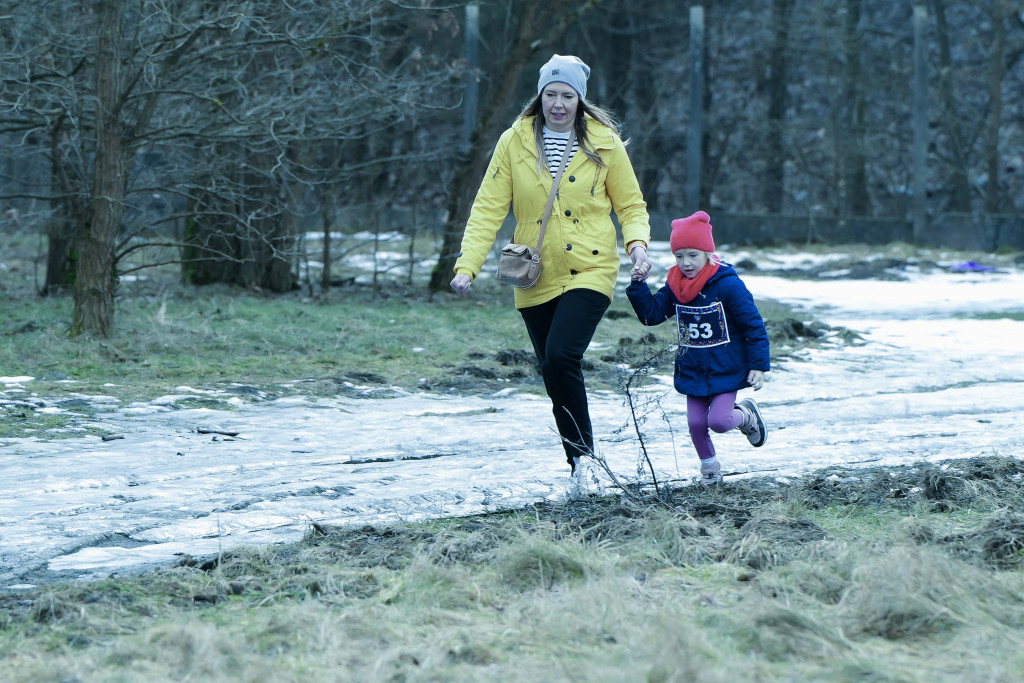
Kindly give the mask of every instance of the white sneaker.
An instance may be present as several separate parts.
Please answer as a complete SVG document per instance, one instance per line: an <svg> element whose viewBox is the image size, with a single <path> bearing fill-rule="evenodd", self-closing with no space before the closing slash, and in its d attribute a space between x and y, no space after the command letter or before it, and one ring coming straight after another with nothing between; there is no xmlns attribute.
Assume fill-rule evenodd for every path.
<svg viewBox="0 0 1024 683"><path fill-rule="evenodd" d="M720 463L716 460L712 463L708 464L701 462L701 476L699 483L703 486L708 487L717 485L722 482L722 477L720 473Z"/></svg>
<svg viewBox="0 0 1024 683"><path fill-rule="evenodd" d="M711 472L707 473L703 473L699 481L702 486L709 487L715 486L721 483L723 479L720 473L716 472Z"/></svg>
<svg viewBox="0 0 1024 683"><path fill-rule="evenodd" d="M760 447L766 442L767 434L767 429L759 410L757 403L752 399L748 398L741 401L737 406L744 415L744 420L738 428L747 438L750 444L755 447Z"/></svg>

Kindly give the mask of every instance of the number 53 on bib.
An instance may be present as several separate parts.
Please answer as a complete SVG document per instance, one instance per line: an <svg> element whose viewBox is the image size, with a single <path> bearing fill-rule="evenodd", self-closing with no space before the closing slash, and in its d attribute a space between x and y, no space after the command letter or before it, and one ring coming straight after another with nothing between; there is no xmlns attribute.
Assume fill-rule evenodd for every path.
<svg viewBox="0 0 1024 683"><path fill-rule="evenodd" d="M715 302L707 306L698 307L679 305L675 306L679 342L680 346L704 348L727 344L730 340L723 304L719 302Z"/></svg>

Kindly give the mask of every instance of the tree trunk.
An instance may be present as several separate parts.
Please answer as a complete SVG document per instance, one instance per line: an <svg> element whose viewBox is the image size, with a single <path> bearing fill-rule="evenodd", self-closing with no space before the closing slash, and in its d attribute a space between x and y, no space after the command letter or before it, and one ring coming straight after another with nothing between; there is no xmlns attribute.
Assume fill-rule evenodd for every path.
<svg viewBox="0 0 1024 683"><path fill-rule="evenodd" d="M986 152L987 182L985 196L985 210L989 213L998 213L1001 209L999 187L1000 169L999 138L1002 107L1002 83L1005 71L1004 60L1005 44L1006 40L1004 23L1007 10L1003 0L992 0L991 12L994 32L989 85L990 96L989 119L986 134Z"/></svg>
<svg viewBox="0 0 1024 683"><path fill-rule="evenodd" d="M73 287L75 282L77 254L76 249L76 228L84 223L84 209L76 199L68 175L67 162L62 156L59 140L64 133L63 118L53 128L50 133L50 180L53 196L50 202L51 217L46 226L46 232L48 240L45 280L41 293L44 296Z"/></svg>
<svg viewBox="0 0 1024 683"><path fill-rule="evenodd" d="M331 191L325 188L321 190L321 212L323 227L322 261L323 265L320 282L322 296L326 297L329 291L331 279L331 263L332 259L331 248L331 231L333 211L333 203Z"/></svg>
<svg viewBox="0 0 1024 683"><path fill-rule="evenodd" d="M765 172L762 197L765 209L771 213L781 213L783 208L785 163L783 144L787 103L787 91L786 54L789 42L790 18L793 6L793 0L773 0L771 14L772 32L773 36L768 58L768 76L766 83L769 99L767 117L767 129L765 137Z"/></svg>
<svg viewBox="0 0 1024 683"><path fill-rule="evenodd" d="M236 227L233 220L224 216L231 216L232 207L227 207L219 214L214 212L216 202L207 195L202 201L210 202L199 209L194 201L186 220L184 238L183 278L186 283L194 285L204 285L218 282L231 283L238 283L238 264L234 256L238 249L237 244Z"/></svg>
<svg viewBox="0 0 1024 683"><path fill-rule="evenodd" d="M74 286L76 273L75 262L77 256L74 248L75 244L74 223L64 214L58 210L52 210L52 217L48 222L46 227L47 241L47 254L45 280L40 293L45 296L69 289Z"/></svg>
<svg viewBox="0 0 1024 683"><path fill-rule="evenodd" d="M266 264L261 273L261 286L273 292L283 293L294 290L298 283L295 266L297 262L299 231L296 215L300 210L302 184L296 180L281 178L282 185L281 190L283 196L279 197L283 210L276 220L266 251Z"/></svg>
<svg viewBox="0 0 1024 683"><path fill-rule="evenodd" d="M117 278L114 270L116 238L123 217L126 186L126 155L120 122L121 41L121 24L124 13L124 0L105 0L96 6L100 17L96 48L96 98L95 117L96 155L90 205L86 208L85 224L79 227L79 256L75 286L74 304L70 334L75 336L87 333L107 336L112 326Z"/></svg>
<svg viewBox="0 0 1024 683"><path fill-rule="evenodd" d="M861 82L862 78L861 58L862 44L859 26L862 12L862 0L847 0L844 30L845 65L843 78L844 82L843 102L850 108L841 125L839 147L842 152L842 182L840 198L840 216L862 216L870 214L870 200L867 189L866 159L864 152L864 125L865 101Z"/></svg>
<svg viewBox="0 0 1024 683"><path fill-rule="evenodd" d="M248 289L258 288L276 292L292 291L297 283L294 268L297 251L297 232L290 212L298 210L299 196L292 197L281 179L268 178L252 169L269 167L270 163L265 156L247 153L243 148L239 153L245 164L240 163L231 179L243 190L231 196L207 190L195 197L186 224L183 272L185 281L194 285L221 283L235 284ZM259 216L267 206L278 208L268 215ZM297 193L302 186L298 181L293 181ZM273 198L266 197L268 193L277 193Z"/></svg>
<svg viewBox="0 0 1024 683"><path fill-rule="evenodd" d="M931 0L936 26L936 32L939 50L939 76L940 118L949 142L951 159L950 160L948 185L950 189L951 198L949 208L953 212L967 213L971 212L971 191L969 178L967 152L965 148L964 136L957 116L956 100L951 81L952 60L948 26L945 14L945 0Z"/></svg>
<svg viewBox="0 0 1024 683"><path fill-rule="evenodd" d="M520 96L513 86L519 82L523 71L536 52L539 46L562 34L566 27L592 8L596 0L584 3L568 0L526 0L520 14L516 33L507 57L493 81L496 85L482 101L486 102L472 135L469 153L458 157L456 173L448 196L447 215L438 262L432 272L428 287L432 293L445 290L454 274L454 265L458 257L462 237L476 193L497 139L508 123L502 119L511 103Z"/></svg>

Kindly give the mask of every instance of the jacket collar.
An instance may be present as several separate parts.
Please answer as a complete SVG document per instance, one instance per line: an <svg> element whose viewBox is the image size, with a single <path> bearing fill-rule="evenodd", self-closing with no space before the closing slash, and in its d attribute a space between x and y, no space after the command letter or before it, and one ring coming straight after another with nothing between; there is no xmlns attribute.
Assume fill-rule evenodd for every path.
<svg viewBox="0 0 1024 683"><path fill-rule="evenodd" d="M709 279L708 283L714 282L728 276L736 276L736 273L731 264L721 261L717 272Z"/></svg>
<svg viewBox="0 0 1024 683"><path fill-rule="evenodd" d="M587 137L591 146L598 151L611 148L614 144L614 134L612 130L592 117L587 116ZM512 127L517 134L524 148L536 158L537 152L533 135L533 123L536 116L527 116L516 119Z"/></svg>

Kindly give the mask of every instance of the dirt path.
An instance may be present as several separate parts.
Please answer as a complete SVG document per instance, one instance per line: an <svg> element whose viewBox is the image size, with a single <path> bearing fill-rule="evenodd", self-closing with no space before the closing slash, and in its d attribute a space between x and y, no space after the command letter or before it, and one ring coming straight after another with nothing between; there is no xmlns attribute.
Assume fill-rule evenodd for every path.
<svg viewBox="0 0 1024 683"><path fill-rule="evenodd" d="M96 425L125 438L107 442L95 437L53 442L23 441L4 449L0 517L0 589L57 578L99 576L179 561L183 555L206 556L240 545L296 540L312 522L348 524L466 514L566 495L568 484L546 399L510 393L464 398L415 393L388 399L286 400L238 403L234 410L175 409L174 397L129 409L108 409L99 398ZM831 464L890 464L994 454L1024 457L1024 390L1022 272L1001 272L951 278L946 272L897 282L834 281L809 283L767 276L744 277L753 292L812 308L816 318L857 331L865 341L854 346L838 343L784 362L771 373L767 387L756 395L771 429L767 445L755 451L737 432L715 439L723 465L731 477L770 472L784 478ZM689 479L697 475L696 459L686 436L683 403L665 379L649 395L659 399L665 415L652 414L643 426L649 451L661 479ZM615 471L634 476L639 448L629 426L622 395L596 393L591 397L601 450Z"/></svg>

